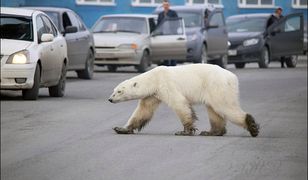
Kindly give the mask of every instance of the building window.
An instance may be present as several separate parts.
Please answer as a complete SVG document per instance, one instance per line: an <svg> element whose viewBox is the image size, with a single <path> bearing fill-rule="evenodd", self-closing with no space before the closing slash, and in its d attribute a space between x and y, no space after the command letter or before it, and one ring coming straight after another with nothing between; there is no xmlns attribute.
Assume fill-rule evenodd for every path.
<svg viewBox="0 0 308 180"><path fill-rule="evenodd" d="M76 3L80 5L96 5L111 6L115 6L116 4L115 5L115 0L76 0Z"/></svg>
<svg viewBox="0 0 308 180"><path fill-rule="evenodd" d="M186 5L190 5L203 4L207 4L208 3L221 5L221 0L186 0Z"/></svg>
<svg viewBox="0 0 308 180"><path fill-rule="evenodd" d="M274 0L238 0L238 4L240 8L273 8L275 5Z"/></svg>
<svg viewBox="0 0 308 180"><path fill-rule="evenodd" d="M307 0L293 0L292 3L292 7L295 8L299 8L306 9L307 7Z"/></svg>
<svg viewBox="0 0 308 180"><path fill-rule="evenodd" d="M146 6L144 7L151 6L149 7L153 6L155 7L161 5L163 1L164 0L132 0L132 5L135 6Z"/></svg>

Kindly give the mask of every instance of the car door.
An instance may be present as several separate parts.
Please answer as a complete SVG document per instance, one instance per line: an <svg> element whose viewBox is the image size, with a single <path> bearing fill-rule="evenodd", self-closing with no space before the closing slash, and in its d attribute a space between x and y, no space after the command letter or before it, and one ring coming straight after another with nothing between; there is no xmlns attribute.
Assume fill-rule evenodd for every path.
<svg viewBox="0 0 308 180"><path fill-rule="evenodd" d="M41 38L42 34L47 33L47 31L44 23L40 14L36 18L36 31L38 39L38 50L40 54L40 58L42 67L41 72L41 77L42 83L44 83L52 81L53 77L52 75L53 63L53 51L52 44L49 42L41 42Z"/></svg>
<svg viewBox="0 0 308 180"><path fill-rule="evenodd" d="M156 62L167 59L186 60L187 51L186 42L187 44L187 39L185 33L185 31L184 22L182 18L169 18L171 19L166 19L152 32L150 40L151 54L151 61Z"/></svg>
<svg viewBox="0 0 308 180"><path fill-rule="evenodd" d="M208 54L209 56L213 55L217 55L226 54L228 49L228 36L225 22L224 17L221 11L215 11L211 13L209 17L209 21L206 28L206 37Z"/></svg>
<svg viewBox="0 0 308 180"><path fill-rule="evenodd" d="M80 45L78 43L78 37L77 33L67 33L66 32L65 37L67 44L67 52L69 61L68 68L69 69L76 69L77 66L81 59L79 56ZM72 22L67 12L63 12L62 17L62 21L64 32L65 30L65 28L69 26L73 26Z"/></svg>
<svg viewBox="0 0 308 180"><path fill-rule="evenodd" d="M53 34L54 38L51 42L43 42L49 47L46 47L47 51L49 51L45 56L48 61L49 67L51 71L49 74L51 82L52 81L53 81L57 82L61 74L62 65L63 59L61 59L62 55L61 50L62 52L63 45L61 41L61 38L58 37L58 33L55 28L51 21L47 16L43 15L41 17L43 21L46 32L46 33ZM62 48L61 46L62 44Z"/></svg>
<svg viewBox="0 0 308 180"><path fill-rule="evenodd" d="M87 57L89 50L89 41L90 35L89 37L89 32L87 32L85 27L84 27L80 21L80 20L74 12L68 11L67 13L71 21L72 25L72 26L76 26L78 30L76 33L73 33L76 39L75 43L77 43L77 44L73 46L78 49L74 49L75 54L74 65L77 69L82 68L84 68Z"/></svg>
<svg viewBox="0 0 308 180"><path fill-rule="evenodd" d="M299 13L295 14L291 14L287 16L280 20L277 24L270 27L269 32L269 39L270 49L272 57L286 56L291 55L295 55L302 54L303 52L303 14Z"/></svg>

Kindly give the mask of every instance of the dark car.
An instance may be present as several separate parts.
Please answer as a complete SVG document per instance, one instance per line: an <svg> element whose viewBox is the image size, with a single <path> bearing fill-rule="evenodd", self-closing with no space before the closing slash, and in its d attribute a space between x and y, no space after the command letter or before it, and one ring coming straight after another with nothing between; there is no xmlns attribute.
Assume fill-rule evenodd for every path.
<svg viewBox="0 0 308 180"><path fill-rule="evenodd" d="M76 13L69 9L65 8L41 7L28 7L26 8L36 9L45 12L53 21L65 38L67 43L68 56L69 60L68 70L72 70L76 71L79 78L86 79L92 79L93 76L95 52L93 36L91 32L86 27L81 19Z"/></svg>
<svg viewBox="0 0 308 180"><path fill-rule="evenodd" d="M284 17L278 22L273 24L267 28L266 25L271 15L272 14L248 14L236 15L228 17L227 20L228 33L230 45L228 53L228 63L234 63L236 68L244 68L246 63L257 62L260 68L267 68L272 61L279 61L283 58L285 60L287 67L296 67L298 55L303 54L303 14L297 13L299 14L291 14Z"/></svg>
<svg viewBox="0 0 308 180"><path fill-rule="evenodd" d="M177 12L178 16L184 18L187 40L187 61L195 63L210 63L217 64L222 67L226 67L228 60L228 54L227 56L228 48L228 35L224 17L223 12L221 7L208 4L209 5L191 6L173 6L169 8ZM157 8L154 13L157 14L162 11L162 8Z"/></svg>

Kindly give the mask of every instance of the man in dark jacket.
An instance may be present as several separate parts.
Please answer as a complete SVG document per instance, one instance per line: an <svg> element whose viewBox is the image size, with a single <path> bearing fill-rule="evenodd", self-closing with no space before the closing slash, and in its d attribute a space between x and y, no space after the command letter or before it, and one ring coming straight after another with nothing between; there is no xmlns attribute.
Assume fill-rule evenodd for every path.
<svg viewBox="0 0 308 180"><path fill-rule="evenodd" d="M157 26L159 26L166 17L166 19L169 18L177 18L178 16L176 12L176 11L170 9L170 5L168 0L163 0L163 4L162 5L164 10L163 11L159 13L157 22ZM176 66L176 60L165 60L164 63L164 65L167 65Z"/></svg>
<svg viewBox="0 0 308 180"><path fill-rule="evenodd" d="M271 15L271 16L267 23L267 28L271 26L271 25L279 22L282 17L283 19L282 11L283 11L281 7L278 7L275 11L275 13ZM284 68L285 57L281 57L280 61L281 63L281 68Z"/></svg>

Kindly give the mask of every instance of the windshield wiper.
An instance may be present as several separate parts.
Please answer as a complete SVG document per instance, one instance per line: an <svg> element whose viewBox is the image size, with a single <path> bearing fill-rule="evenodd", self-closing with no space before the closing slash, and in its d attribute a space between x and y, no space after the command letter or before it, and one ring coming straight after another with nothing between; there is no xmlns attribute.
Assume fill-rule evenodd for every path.
<svg viewBox="0 0 308 180"><path fill-rule="evenodd" d="M92 33L115 33L117 31L110 31L103 30L99 31L95 31Z"/></svg>

